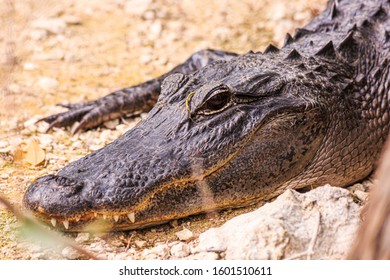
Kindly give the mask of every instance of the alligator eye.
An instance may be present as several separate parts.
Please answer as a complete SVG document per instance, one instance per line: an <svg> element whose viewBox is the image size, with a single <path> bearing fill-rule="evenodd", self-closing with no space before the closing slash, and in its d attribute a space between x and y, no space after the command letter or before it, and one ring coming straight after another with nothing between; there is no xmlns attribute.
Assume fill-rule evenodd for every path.
<svg viewBox="0 0 390 280"><path fill-rule="evenodd" d="M214 114L219 112L223 110L229 106L231 102L231 92L227 89L223 89L213 94L203 103L198 112L201 114L208 115Z"/></svg>

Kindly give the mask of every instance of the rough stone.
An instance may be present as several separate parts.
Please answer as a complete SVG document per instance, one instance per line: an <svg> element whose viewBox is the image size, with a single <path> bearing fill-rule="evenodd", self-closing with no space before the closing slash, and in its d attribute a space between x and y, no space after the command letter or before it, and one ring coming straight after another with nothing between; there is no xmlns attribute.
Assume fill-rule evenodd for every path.
<svg viewBox="0 0 390 280"><path fill-rule="evenodd" d="M65 257L67 259L71 260L75 260L80 258L80 256L79 252L78 252L74 249L70 247L65 247L62 251L61 253L63 257Z"/></svg>
<svg viewBox="0 0 390 280"><path fill-rule="evenodd" d="M146 243L146 241L142 240L136 240L134 241L135 245L139 248L141 248L145 247Z"/></svg>
<svg viewBox="0 0 390 280"><path fill-rule="evenodd" d="M173 257L178 258L182 258L187 257L190 253L190 249L188 245L185 243L181 242L172 246L170 252Z"/></svg>
<svg viewBox="0 0 390 280"><path fill-rule="evenodd" d="M78 234L75 240L78 243L83 243L89 240L90 238L90 234L88 233L78 233Z"/></svg>
<svg viewBox="0 0 390 280"><path fill-rule="evenodd" d="M218 228L213 228L200 235L199 242L200 251L209 252L224 253L225 259L275 259L298 258L329 259L340 259L345 258L360 222L360 206L356 204L348 191L344 189L332 187L327 185L302 194L292 190L288 190L274 201L265 205L257 210L234 218Z"/></svg>
<svg viewBox="0 0 390 280"><path fill-rule="evenodd" d="M57 80L53 78L47 77L40 77L37 82L37 86L41 89L45 91L50 91L55 90L58 86L59 84Z"/></svg>
<svg viewBox="0 0 390 280"><path fill-rule="evenodd" d="M184 228L184 229L180 231L175 233L176 235L179 239L179 240L186 241L191 240L194 236L194 235L191 231L186 228Z"/></svg>
<svg viewBox="0 0 390 280"><path fill-rule="evenodd" d="M142 253L145 259L157 259L162 258L160 259L165 259L170 255L170 251L168 245L164 244L159 244L154 247L148 250L148 249L146 250Z"/></svg>

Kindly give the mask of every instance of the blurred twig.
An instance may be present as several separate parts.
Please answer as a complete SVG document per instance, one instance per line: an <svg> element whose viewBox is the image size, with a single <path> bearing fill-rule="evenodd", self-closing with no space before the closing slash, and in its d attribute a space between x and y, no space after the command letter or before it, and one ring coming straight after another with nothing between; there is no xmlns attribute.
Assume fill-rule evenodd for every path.
<svg viewBox="0 0 390 280"><path fill-rule="evenodd" d="M390 259L390 172L390 139L388 139L378 168L375 175L374 187L371 193L368 205L364 212L364 220L360 228L353 248L348 258L351 259Z"/></svg>
<svg viewBox="0 0 390 280"><path fill-rule="evenodd" d="M29 227L36 232L41 235L43 240L43 238L55 241L56 243L68 246L82 254L86 257L90 259L98 260L99 258L90 252L81 247L73 241L45 228L45 227L34 218L21 212L12 205L8 200L1 196L0 197L0 203L4 205L8 210L14 214L17 219L21 222L23 227Z"/></svg>

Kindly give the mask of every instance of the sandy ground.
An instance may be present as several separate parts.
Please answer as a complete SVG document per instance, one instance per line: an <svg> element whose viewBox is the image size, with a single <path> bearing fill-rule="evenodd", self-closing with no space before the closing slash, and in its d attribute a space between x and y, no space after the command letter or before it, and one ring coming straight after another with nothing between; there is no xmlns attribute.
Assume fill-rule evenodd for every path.
<svg viewBox="0 0 390 280"><path fill-rule="evenodd" d="M282 0L274 1L245 0L241 1L225 0L192 1L188 0L109 0L99 1L77 0L60 1L24 0L1 0L0 5L1 9L0 50L0 194L20 209L24 191L35 178L56 171L70 162L112 141L134 125L141 117L129 118L124 121L107 123L104 127L73 136L69 129L56 129L50 133L45 133L45 124L34 124L39 118L62 111L56 103L72 103L99 98L116 89L133 85L160 75L183 61L193 52L206 48L222 49L242 53L252 50L263 50L269 42L281 46L286 32L294 33L294 29L305 24L324 7L326 1ZM144 250L160 244L172 244L179 239L175 233L187 227L195 235L247 210L227 211L208 217L203 215L147 230L99 235L66 235L73 240L78 237L78 243L102 258L149 258ZM84 258L78 254L72 255L63 244L55 245L55 250L45 249L40 242L28 243L19 239L17 232L19 225L12 213L0 204L0 259ZM44 157L42 161L31 155L33 138L37 140L40 155Z"/></svg>

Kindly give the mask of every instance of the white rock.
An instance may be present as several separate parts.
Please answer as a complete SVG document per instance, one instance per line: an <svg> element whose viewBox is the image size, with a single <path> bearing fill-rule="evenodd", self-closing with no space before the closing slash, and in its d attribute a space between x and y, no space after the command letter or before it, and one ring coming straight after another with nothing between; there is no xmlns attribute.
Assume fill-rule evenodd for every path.
<svg viewBox="0 0 390 280"><path fill-rule="evenodd" d="M191 231L186 228L184 228L184 229L180 231L175 233L175 234L179 239L179 240L183 241L187 241L192 239L194 236L195 235Z"/></svg>
<svg viewBox="0 0 390 280"><path fill-rule="evenodd" d="M188 259L197 260L217 260L219 259L219 255L217 253L213 252L202 252L192 255L189 256Z"/></svg>
<svg viewBox="0 0 390 280"><path fill-rule="evenodd" d="M28 130L32 132L33 132L37 131L37 127L36 123L38 119L36 118L32 118L28 120L23 123L23 126Z"/></svg>
<svg viewBox="0 0 390 280"><path fill-rule="evenodd" d="M78 234L75 240L78 243L82 243L88 241L90 238L90 234L88 233L78 233Z"/></svg>
<svg viewBox="0 0 390 280"><path fill-rule="evenodd" d="M151 253L146 253L148 254L141 254L143 255L143 259L148 260L155 260L160 258L155 254Z"/></svg>
<svg viewBox="0 0 390 280"><path fill-rule="evenodd" d="M36 30L31 30L28 35L32 40L37 41L45 39L48 37L48 32L47 30L39 29L34 29Z"/></svg>
<svg viewBox="0 0 390 280"><path fill-rule="evenodd" d="M354 203L348 190L327 186L323 186L303 194L289 189L272 202L267 204L253 212L238 216L230 220L220 227L210 229L199 236L199 247L202 252L224 252L226 259L273 259L296 258L331 259L344 259L347 254L360 223L360 206ZM312 250L309 254L305 253L308 249ZM310 244L314 245L310 249Z"/></svg>
<svg viewBox="0 0 390 280"><path fill-rule="evenodd" d="M4 148L8 146L9 146L9 142L7 141L0 141L0 148Z"/></svg>
<svg viewBox="0 0 390 280"><path fill-rule="evenodd" d="M368 200L369 194L366 192L359 190L355 190L354 193L359 200L365 202Z"/></svg>
<svg viewBox="0 0 390 280"><path fill-rule="evenodd" d="M152 60L152 55L147 53L145 54L143 54L139 56L139 61L143 64L147 64L151 62Z"/></svg>
<svg viewBox="0 0 390 280"><path fill-rule="evenodd" d="M47 147L51 145L54 141L54 137L52 135L46 134L41 134L43 135L38 135L38 138L41 145L46 148Z"/></svg>
<svg viewBox="0 0 390 280"><path fill-rule="evenodd" d="M75 260L80 258L80 256L79 252L74 249L70 247L65 247L62 251L61 253L64 258L71 260Z"/></svg>
<svg viewBox="0 0 390 280"><path fill-rule="evenodd" d="M47 31L54 34L61 34L65 32L67 26L65 21L63 19L57 18L41 18L43 19L34 20L36 21L32 22L32 27L36 29L46 30Z"/></svg>
<svg viewBox="0 0 390 280"><path fill-rule="evenodd" d="M150 40L155 40L159 38L161 34L162 30L162 23L160 21L156 21L150 26L148 36Z"/></svg>
<svg viewBox="0 0 390 280"><path fill-rule="evenodd" d="M142 15L147 11L152 1L150 0L130 0L125 2L124 7L125 12L131 15L141 16Z"/></svg>
<svg viewBox="0 0 390 280"><path fill-rule="evenodd" d="M82 141L78 140L75 141L71 143L73 144L71 144L73 149L79 149L83 148L83 144Z"/></svg>
<svg viewBox="0 0 390 280"><path fill-rule="evenodd" d="M56 79L48 77L42 77L40 78L39 78L36 84L40 89L45 91L48 92L56 89L59 85L58 81Z"/></svg>
<svg viewBox="0 0 390 280"><path fill-rule="evenodd" d="M104 122L104 124L103 124L106 128L111 129L115 129L116 127L119 123L119 119L115 119L113 120L112 120Z"/></svg>
<svg viewBox="0 0 390 280"><path fill-rule="evenodd" d="M20 94L22 91L20 85L13 83L9 85L8 86L8 90L12 93L16 94Z"/></svg>
<svg viewBox="0 0 390 280"><path fill-rule="evenodd" d="M168 257L170 253L170 249L169 249L168 245L164 244L160 244L155 247L151 249L152 253L153 253L163 258L167 258Z"/></svg>
<svg viewBox="0 0 390 280"><path fill-rule="evenodd" d="M102 144L99 145L95 144L94 145L90 145L89 148L90 151L96 151L104 147L104 145Z"/></svg>
<svg viewBox="0 0 390 280"><path fill-rule="evenodd" d="M134 241L135 245L139 248L141 248L145 247L146 243L146 241L142 240L136 240Z"/></svg>
<svg viewBox="0 0 390 280"><path fill-rule="evenodd" d="M178 258L182 258L187 257L190 253L190 249L188 245L185 243L181 242L172 246L170 252L172 256Z"/></svg>
<svg viewBox="0 0 390 280"><path fill-rule="evenodd" d="M23 66L23 69L27 71L29 71L37 69L37 65L34 63L30 62L26 62Z"/></svg>

